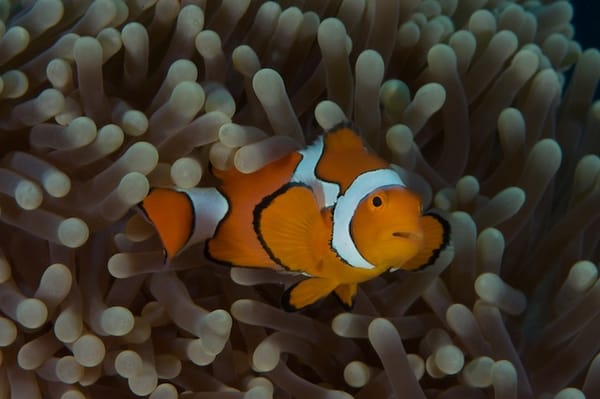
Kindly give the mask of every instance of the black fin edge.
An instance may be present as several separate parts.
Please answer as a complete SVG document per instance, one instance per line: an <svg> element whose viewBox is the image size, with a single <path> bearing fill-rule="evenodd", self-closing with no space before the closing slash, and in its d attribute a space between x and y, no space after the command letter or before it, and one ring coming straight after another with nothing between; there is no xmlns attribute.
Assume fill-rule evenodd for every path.
<svg viewBox="0 0 600 399"><path fill-rule="evenodd" d="M412 271L419 271L431 266L436 262L439 257L440 253L447 247L450 242L451 228L449 222L444 218L436 213L432 212L428 212L422 216L430 216L437 220L441 224L443 229L442 242L438 248L434 249L432 253L427 262Z"/></svg>
<svg viewBox="0 0 600 399"><path fill-rule="evenodd" d="M351 312L353 309L355 305L357 293L352 297L351 301L351 305L347 305L339 296L335 291L334 289L332 292L334 296L341 306L346 312Z"/></svg>
<svg viewBox="0 0 600 399"><path fill-rule="evenodd" d="M151 187L148 192L146 196L143 200L135 205L136 209L141 213L143 218L149 223L151 224L158 235L160 240L163 247L164 256L163 263L167 263L170 258L165 248L159 233L155 225L147 211L143 205L144 200L155 190L159 188L165 190L170 190L178 192L184 194L189 204L192 211L192 216L191 227L188 235L186 239L186 244L193 235L196 227L196 217L195 219L196 210L193 202L190 196L184 191L180 191L174 188ZM173 258L177 257L181 253L181 249L178 253L173 256Z"/></svg>
<svg viewBox="0 0 600 399"><path fill-rule="evenodd" d="M312 191L312 188L306 184L299 182L290 182L283 185L272 193L264 197L260 203L253 209L253 228L258 239L263 248L271 259L288 271L297 271L284 264L273 252L264 239L261 232L260 226L260 222L262 211L268 207L275 199L289 190L294 187L304 187Z"/></svg>
<svg viewBox="0 0 600 399"><path fill-rule="evenodd" d="M291 291L299 284L305 280L301 280L301 281L295 283L286 289L284 291L281 297L280 303L283 310L290 313L300 311L301 309L295 307L290 303Z"/></svg>

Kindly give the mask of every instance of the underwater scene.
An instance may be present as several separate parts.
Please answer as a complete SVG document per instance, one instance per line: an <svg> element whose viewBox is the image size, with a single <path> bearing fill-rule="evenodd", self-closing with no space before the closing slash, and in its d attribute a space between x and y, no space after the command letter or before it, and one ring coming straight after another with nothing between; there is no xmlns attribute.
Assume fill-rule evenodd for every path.
<svg viewBox="0 0 600 399"><path fill-rule="evenodd" d="M592 1L537 0L0 0L0 399L320 399L600 399L600 169L600 5Z"/></svg>

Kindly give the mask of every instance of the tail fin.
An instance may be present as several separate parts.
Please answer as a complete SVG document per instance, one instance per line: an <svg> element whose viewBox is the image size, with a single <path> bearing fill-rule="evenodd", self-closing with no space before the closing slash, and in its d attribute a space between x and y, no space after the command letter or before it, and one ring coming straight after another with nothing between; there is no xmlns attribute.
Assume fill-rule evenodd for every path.
<svg viewBox="0 0 600 399"><path fill-rule="evenodd" d="M170 189L154 188L142 202L139 206L143 212L156 229L169 258L175 257L181 249L185 247L193 233L194 225L194 210L192 201L186 193Z"/></svg>

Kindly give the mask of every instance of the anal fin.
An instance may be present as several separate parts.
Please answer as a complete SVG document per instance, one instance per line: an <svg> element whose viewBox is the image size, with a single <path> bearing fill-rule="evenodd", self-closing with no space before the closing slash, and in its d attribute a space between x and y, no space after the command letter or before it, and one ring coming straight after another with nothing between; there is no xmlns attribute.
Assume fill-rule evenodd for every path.
<svg viewBox="0 0 600 399"><path fill-rule="evenodd" d="M357 290L357 284L342 284L337 287L334 291L335 296L336 296L346 311L350 311L353 308L356 296Z"/></svg>
<svg viewBox="0 0 600 399"><path fill-rule="evenodd" d="M336 287L337 283L331 279L319 278L308 278L297 283L286 290L283 295L281 301L283 309L289 312L298 311L310 305L323 298L333 291Z"/></svg>

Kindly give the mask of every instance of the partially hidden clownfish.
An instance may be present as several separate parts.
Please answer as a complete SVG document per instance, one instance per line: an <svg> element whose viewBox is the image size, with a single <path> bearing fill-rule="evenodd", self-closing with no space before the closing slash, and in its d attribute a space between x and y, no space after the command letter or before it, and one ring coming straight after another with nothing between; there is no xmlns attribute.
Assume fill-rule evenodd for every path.
<svg viewBox="0 0 600 399"><path fill-rule="evenodd" d="M319 137L305 149L293 152L253 173L244 174L236 170L211 170L221 183L216 187L184 189L154 188L139 206L158 232L168 258L173 258L191 245L204 242L205 255L213 261L230 266L277 269L300 273L309 277L288 288L282 296L282 307L288 311L296 311L313 303L333 292L345 308L349 309L353 306L358 284L373 278L390 269L417 270L434 263L451 238L447 220L436 214L422 214L421 199L408 189L397 173L383 160L367 150L358 134L348 126L341 125Z"/></svg>

